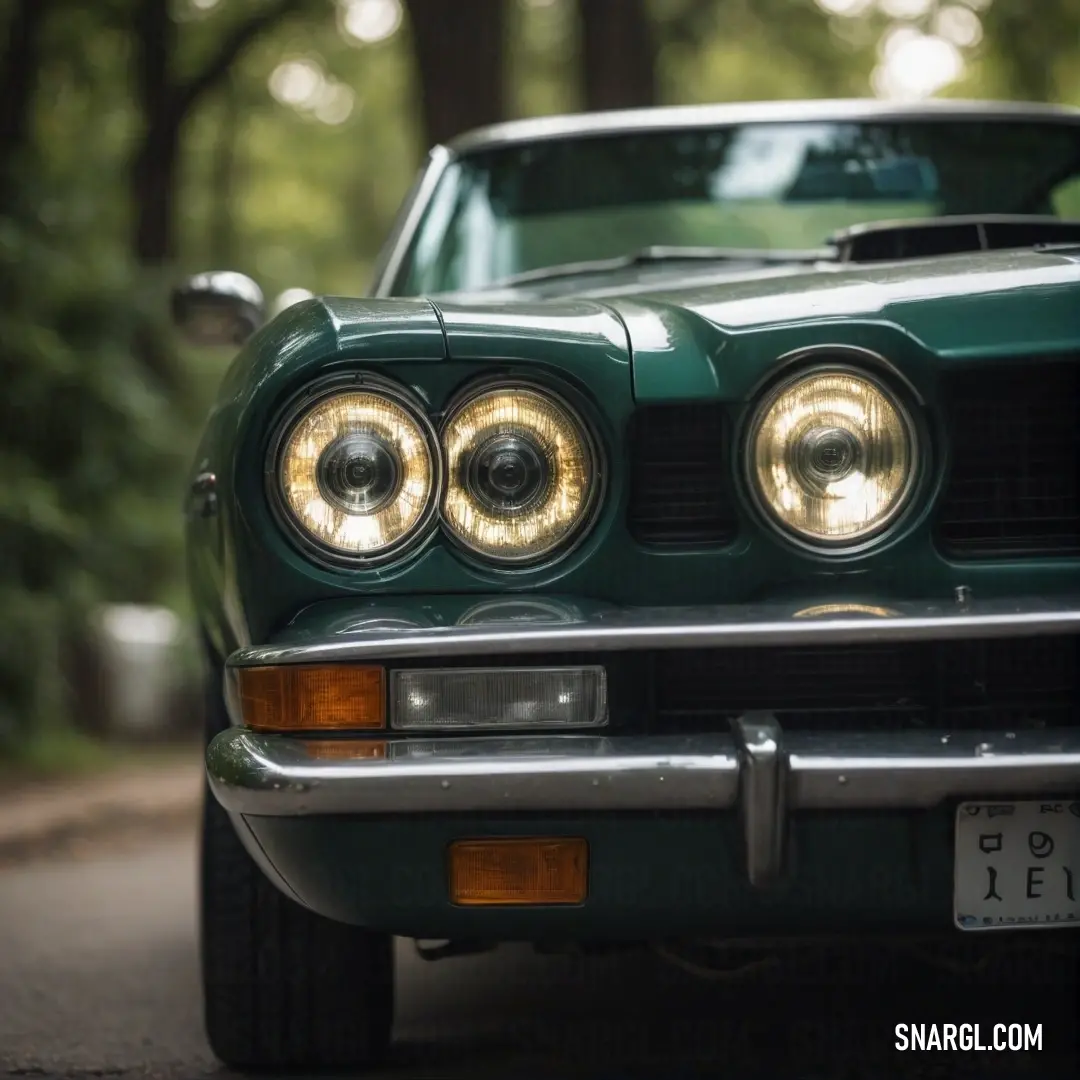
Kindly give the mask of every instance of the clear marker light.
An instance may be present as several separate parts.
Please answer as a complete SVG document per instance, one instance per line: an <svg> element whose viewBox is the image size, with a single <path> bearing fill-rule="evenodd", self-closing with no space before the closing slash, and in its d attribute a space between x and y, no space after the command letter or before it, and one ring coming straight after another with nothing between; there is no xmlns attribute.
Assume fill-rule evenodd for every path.
<svg viewBox="0 0 1080 1080"><path fill-rule="evenodd" d="M495 730L602 727L608 723L607 675L603 666L536 668L477 668L398 670L391 673L390 708L392 729L407 731L448 730Z"/></svg>

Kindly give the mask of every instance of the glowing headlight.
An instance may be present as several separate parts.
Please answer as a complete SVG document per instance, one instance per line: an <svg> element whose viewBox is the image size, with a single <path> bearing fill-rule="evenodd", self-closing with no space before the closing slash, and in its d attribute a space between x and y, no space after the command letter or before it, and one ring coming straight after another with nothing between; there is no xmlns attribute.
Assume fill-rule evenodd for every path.
<svg viewBox="0 0 1080 1080"><path fill-rule="evenodd" d="M765 509L783 528L813 542L828 545L856 544L884 528L903 509L912 486L916 450L911 424L899 403L876 382L861 375L834 371L811 374L782 385L760 408L751 426L748 452L751 480Z"/></svg>
<svg viewBox="0 0 1080 1080"><path fill-rule="evenodd" d="M279 455L278 478L285 508L302 533L335 555L360 559L383 558L415 538L433 515L439 487L439 464L433 434L423 419L399 402L392 391L360 389L329 394L299 416L286 435Z"/></svg>
<svg viewBox="0 0 1080 1080"><path fill-rule="evenodd" d="M469 399L448 418L443 437L448 479L442 514L447 528L460 543L484 557L500 562L526 562L541 559L563 544L582 526L594 500L598 477L590 440L582 423L565 405L542 393L527 387L493 388Z"/></svg>

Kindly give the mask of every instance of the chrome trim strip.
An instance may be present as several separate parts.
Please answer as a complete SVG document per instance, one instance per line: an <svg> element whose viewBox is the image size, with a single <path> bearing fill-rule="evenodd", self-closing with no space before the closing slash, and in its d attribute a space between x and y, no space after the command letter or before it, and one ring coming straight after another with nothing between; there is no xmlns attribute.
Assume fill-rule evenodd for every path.
<svg viewBox="0 0 1080 1080"><path fill-rule="evenodd" d="M314 758L299 739L260 735L235 727L216 736L207 750L207 773L213 793L229 812L254 815L293 816L316 814L392 814L477 812L681 810L688 807L721 810L735 805L738 765L731 739L725 735L691 739L608 738L585 736L443 739L391 739L385 745L385 757L343 760Z"/></svg>
<svg viewBox="0 0 1080 1080"><path fill-rule="evenodd" d="M925 809L959 798L1063 796L1080 791L1080 730L1000 733L790 733L783 740L789 780L770 794L770 751L761 743L762 764L740 765L736 743L727 735L648 737L569 736L387 740L382 758L317 758L298 739L233 728L216 736L207 750L207 773L213 793L230 813L276 816L351 814L471 813L734 810L738 804L740 771L751 773L743 798L753 811L744 818L748 852L770 854L749 868L769 870L775 857L784 793L787 811Z"/></svg>
<svg viewBox="0 0 1080 1080"><path fill-rule="evenodd" d="M584 135L621 134L685 128L762 123L782 123L875 120L947 121L954 118L987 121L1023 120L1080 124L1080 110L1065 106L1011 102L934 100L911 103L890 103L867 99L783 101L659 107L543 117L501 123L467 132L447 142L447 148L456 155L509 145Z"/></svg>
<svg viewBox="0 0 1080 1080"><path fill-rule="evenodd" d="M432 195L453 157L452 153L446 146L437 146L432 149L423 175L415 186L410 199L400 212L404 215L400 225L392 228L391 234L393 245L371 286L371 295L377 298L393 296L402 264L415 236L422 218L426 211Z"/></svg>
<svg viewBox="0 0 1080 1080"><path fill-rule="evenodd" d="M1080 792L1080 729L1041 732L975 733L910 732L892 736L873 736L857 733L838 735L818 733L788 738L791 777L790 806L818 810L930 808L948 799L1015 797Z"/></svg>
<svg viewBox="0 0 1080 1080"><path fill-rule="evenodd" d="M744 839L746 875L751 884L760 887L767 887L775 883L783 872L786 831L787 760L782 746L783 731L771 713L752 713L732 722L732 729L740 760L739 813Z"/></svg>
<svg viewBox="0 0 1080 1080"><path fill-rule="evenodd" d="M811 641L816 645L1030 636L1080 632L1080 597L1066 597L954 602L898 602L879 608L843 603L826 603L813 606L784 604L635 608L598 607L567 622L542 624L493 619L464 626L355 626L332 637L313 640L306 634L272 644L242 648L228 659L229 668L275 664L345 661L393 662L406 659L529 654L578 651L582 653L627 650L793 645Z"/></svg>

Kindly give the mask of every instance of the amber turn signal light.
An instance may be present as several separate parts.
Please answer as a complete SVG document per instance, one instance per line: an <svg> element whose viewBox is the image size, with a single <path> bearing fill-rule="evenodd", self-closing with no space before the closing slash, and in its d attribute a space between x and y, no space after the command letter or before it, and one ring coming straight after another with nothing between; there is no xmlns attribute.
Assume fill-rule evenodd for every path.
<svg viewBox="0 0 1080 1080"><path fill-rule="evenodd" d="M302 745L310 757L322 760L370 760L386 758L387 746L385 740L359 739L343 739L305 740Z"/></svg>
<svg viewBox="0 0 1080 1080"><path fill-rule="evenodd" d="M587 841L580 838L498 838L454 841L449 848L449 888L451 903L464 906L581 904L587 898Z"/></svg>
<svg viewBox="0 0 1080 1080"><path fill-rule="evenodd" d="M379 666L335 665L288 665L239 668L239 695L244 723L253 730L276 733L309 731L382 729L385 725L385 672Z"/></svg>

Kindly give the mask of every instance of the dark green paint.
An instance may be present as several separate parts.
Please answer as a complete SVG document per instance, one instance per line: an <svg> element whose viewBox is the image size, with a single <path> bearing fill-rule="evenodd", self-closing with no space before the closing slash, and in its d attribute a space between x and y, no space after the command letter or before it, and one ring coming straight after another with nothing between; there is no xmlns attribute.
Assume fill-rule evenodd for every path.
<svg viewBox="0 0 1080 1080"><path fill-rule="evenodd" d="M219 515L188 521L191 576L200 617L215 647L224 655L241 644L266 642L308 604L369 596L412 605L415 599L534 592L628 605L723 603L799 596L937 599L964 583L986 597L1076 590L1080 559L951 564L933 545L927 521L948 460L947 434L933 423L940 373L947 365L1080 351L1080 261L1070 254L1032 251L959 256L851 269L827 268L814 272L766 271L704 285L699 278L647 294L633 285L589 299L418 300L312 300L290 309L257 335L237 357L224 380L192 473L211 470L219 476ZM558 388L575 402L595 429L606 460L604 505L594 528L573 555L552 566L510 573L476 564L438 535L403 563L373 570L333 570L316 566L283 535L269 511L264 470L274 419L287 400L324 374L378 372L411 388L437 422L448 401L470 382L497 376L526 378ZM745 505L738 538L730 547L676 552L642 549L624 528L627 499L625 430L636 401L715 399L729 403L733 430L738 432L754 395L781 370L778 359L799 349L839 344L878 353L894 366L927 430L931 464L912 514L886 540L863 555L837 559L797 550L764 526Z"/></svg>
<svg viewBox="0 0 1080 1080"><path fill-rule="evenodd" d="M500 616L493 604L506 604L508 622L556 621L554 615L526 614L520 610L521 604L505 592L486 595L442 595L363 600L333 601L314 604L300 611L272 640L273 645L292 647L336 640L340 641L376 622L396 621L417 628L452 627L471 621L470 613L480 605L484 605L484 622L496 621ZM555 594L545 594L544 605L552 611L562 609L566 614L557 621L566 625L599 615L615 606L595 601L584 601Z"/></svg>
<svg viewBox="0 0 1080 1080"><path fill-rule="evenodd" d="M911 814L793 815L790 821L790 873L778 888L761 892L747 883L742 867L736 815L590 815L579 818L519 816L495 818L437 817L364 820L344 818L246 818L268 858L307 904L328 917L412 936L483 940L647 940L668 936L676 925L680 936L946 931L951 927L953 811L944 808ZM583 836L588 840L590 860L589 896L584 906L519 909L464 909L448 902L446 851L454 839L486 836Z"/></svg>
<svg viewBox="0 0 1080 1080"><path fill-rule="evenodd" d="M913 380L931 391L935 373L946 364L1003 357L1016 358L1075 350L1080 342L1080 263L1060 253L1004 252L845 269L835 267L798 273L772 271L710 287L696 286L610 300L628 326L633 345L634 394L639 403L716 397L731 401L747 400L781 355L794 350L837 343L879 352Z"/></svg>

